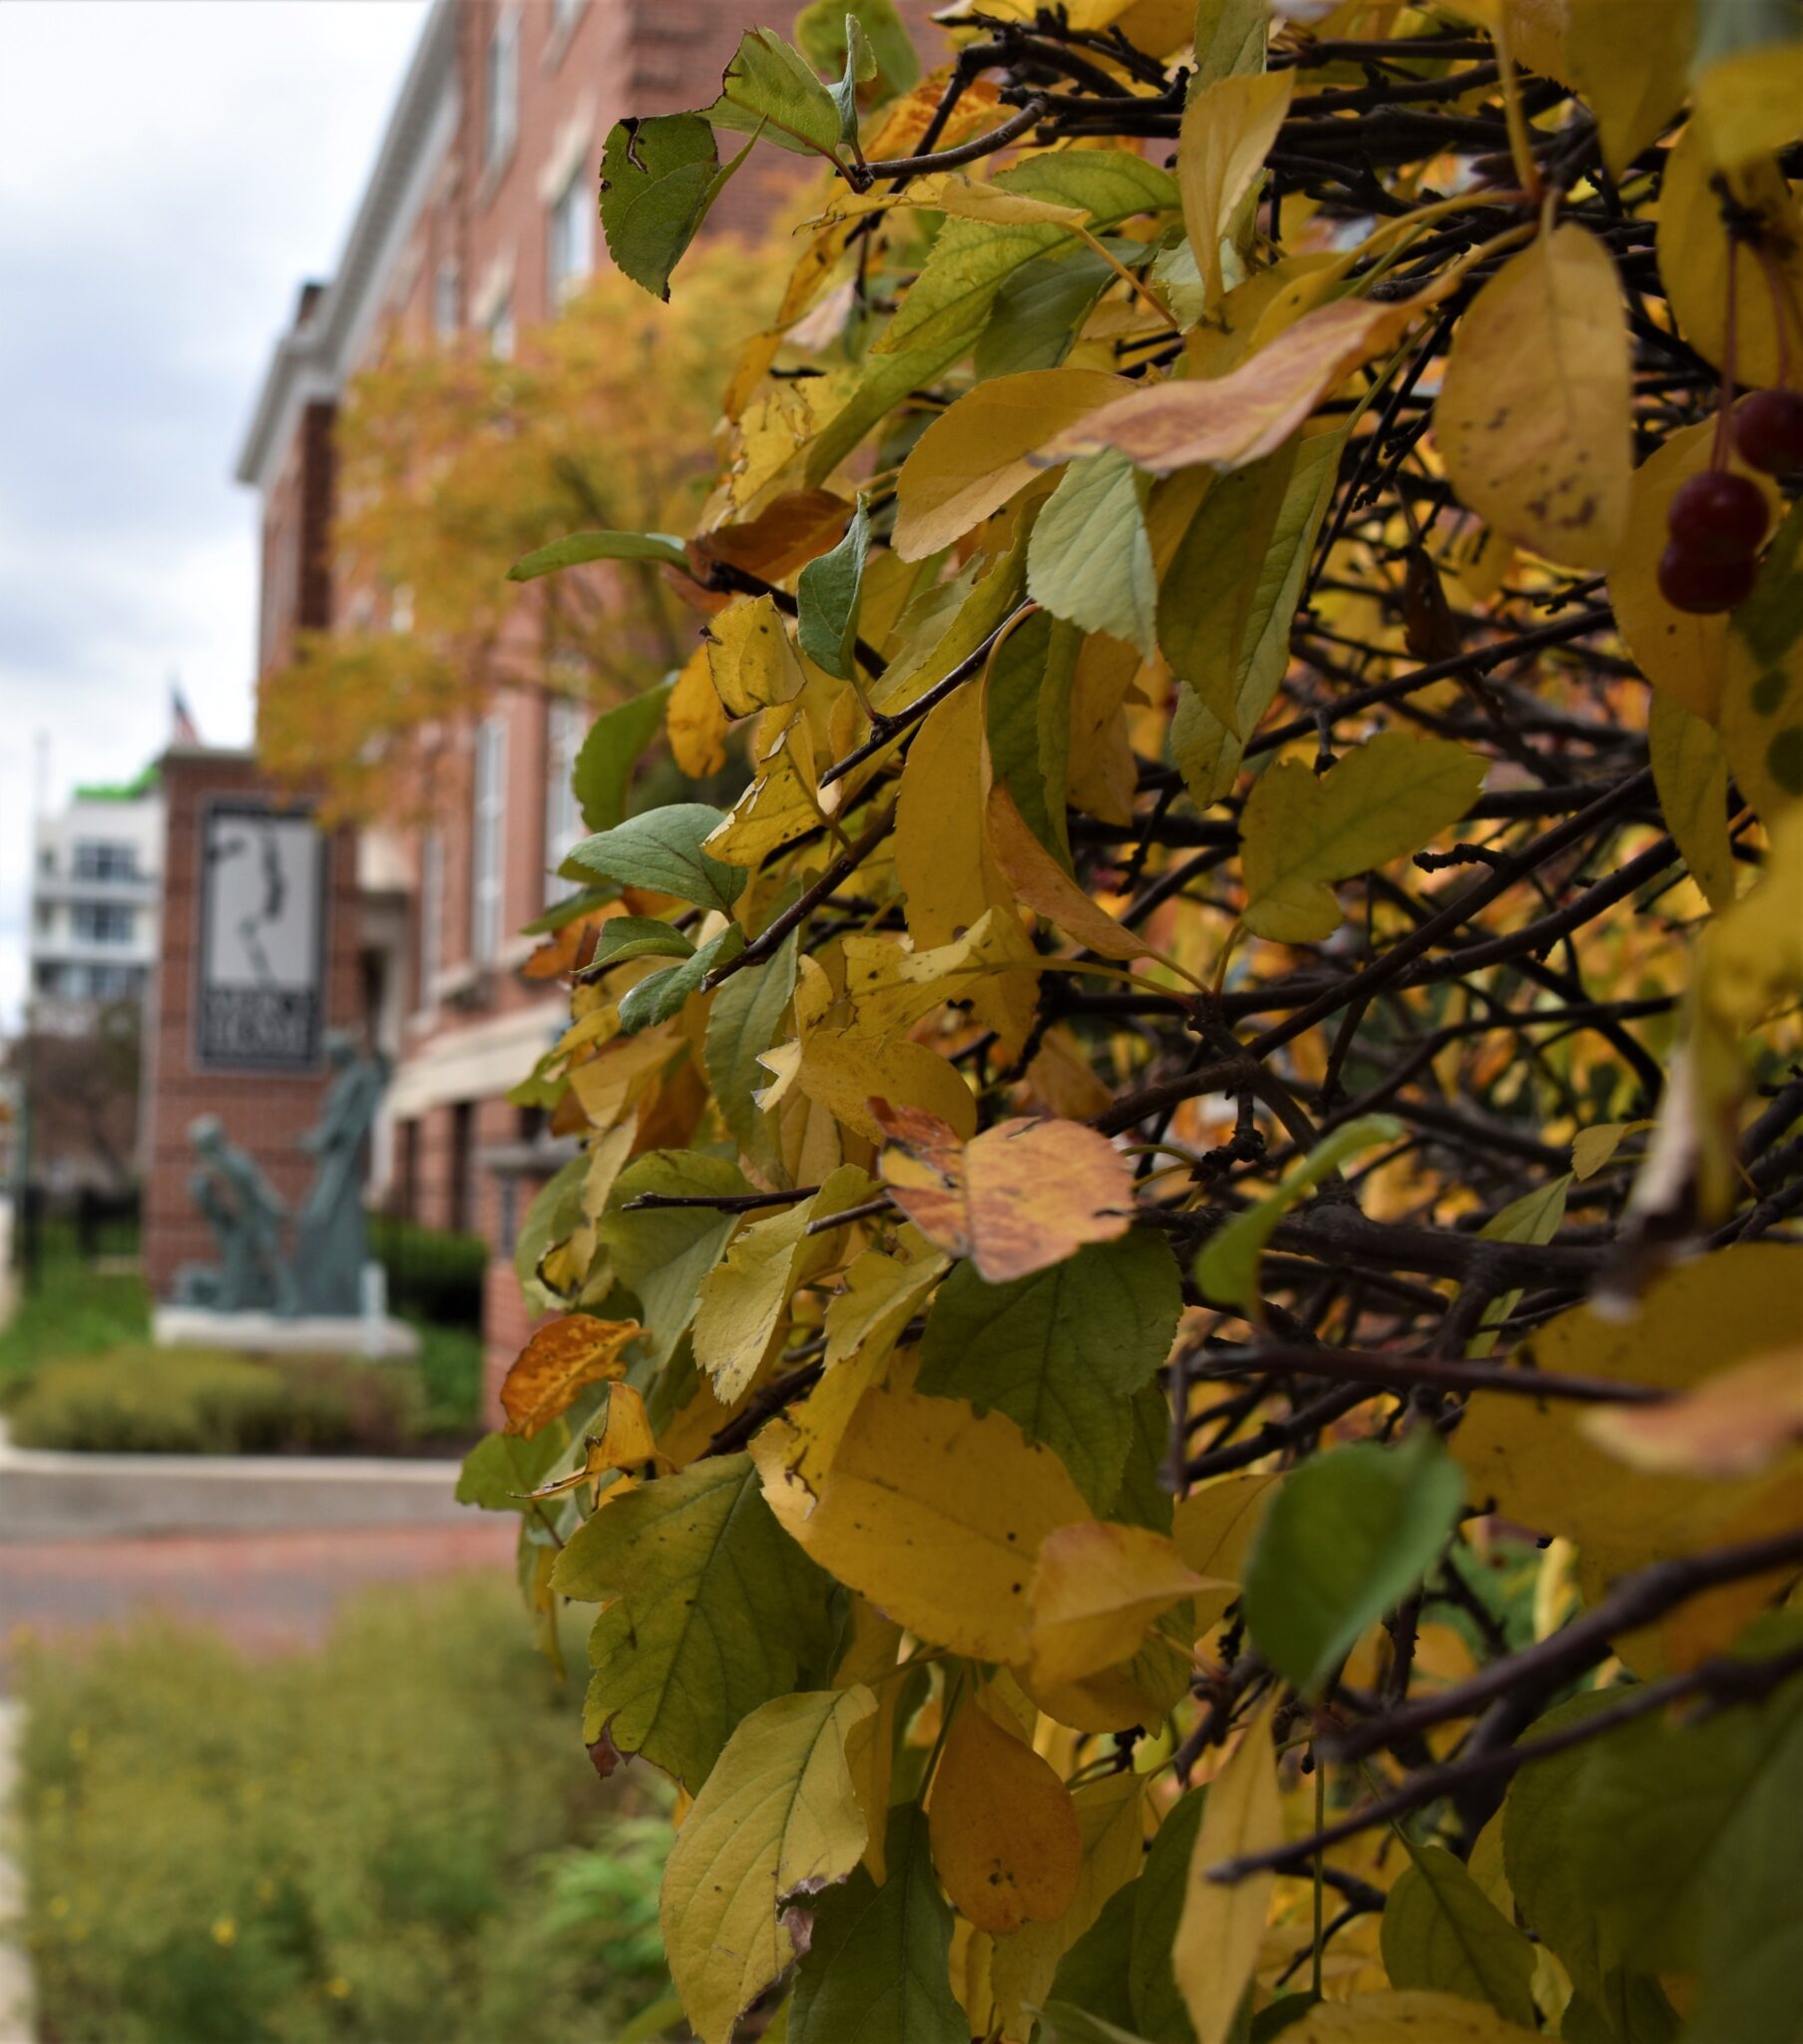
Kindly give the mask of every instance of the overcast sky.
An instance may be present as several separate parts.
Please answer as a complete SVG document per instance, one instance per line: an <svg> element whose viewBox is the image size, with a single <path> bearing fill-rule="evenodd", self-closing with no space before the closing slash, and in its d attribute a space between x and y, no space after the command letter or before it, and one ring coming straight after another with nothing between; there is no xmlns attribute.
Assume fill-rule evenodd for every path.
<svg viewBox="0 0 1803 2044"><path fill-rule="evenodd" d="M230 477L255 390L302 276L330 274L423 17L425 0L0 0L0 1030L15 1022L24 979L24 889L36 733L48 735L50 800L60 802L76 781L131 777L168 738L170 677L177 674L207 741L231 744L248 739L255 603L255 500Z"/></svg>

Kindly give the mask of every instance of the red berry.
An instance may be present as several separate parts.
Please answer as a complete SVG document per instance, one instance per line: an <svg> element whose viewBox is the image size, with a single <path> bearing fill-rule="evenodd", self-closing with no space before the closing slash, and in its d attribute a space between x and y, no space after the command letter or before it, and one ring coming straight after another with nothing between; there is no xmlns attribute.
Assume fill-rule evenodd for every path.
<svg viewBox="0 0 1803 2044"><path fill-rule="evenodd" d="M1745 477L1718 470L1706 470L1687 479L1671 498L1667 515L1669 538L1685 553L1707 562L1724 563L1748 559L1756 552L1769 524L1766 500L1758 486Z"/></svg>
<svg viewBox="0 0 1803 2044"><path fill-rule="evenodd" d="M1741 402L1734 414L1734 437L1737 450L1749 466L1780 476L1803 470L1803 392L1786 388L1770 388L1753 393Z"/></svg>
<svg viewBox="0 0 1803 2044"><path fill-rule="evenodd" d="M1757 562L1750 556L1727 562L1709 560L1673 541L1661 553L1657 574L1659 591L1670 607L1690 614L1713 614L1733 609L1749 595L1757 577Z"/></svg>

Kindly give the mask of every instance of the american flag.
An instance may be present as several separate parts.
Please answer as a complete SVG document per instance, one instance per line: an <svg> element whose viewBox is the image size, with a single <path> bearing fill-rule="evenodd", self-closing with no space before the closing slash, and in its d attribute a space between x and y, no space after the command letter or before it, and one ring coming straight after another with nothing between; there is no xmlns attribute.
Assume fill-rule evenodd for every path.
<svg viewBox="0 0 1803 2044"><path fill-rule="evenodd" d="M202 742L198 725L178 682L171 681L171 745L175 747L199 747Z"/></svg>

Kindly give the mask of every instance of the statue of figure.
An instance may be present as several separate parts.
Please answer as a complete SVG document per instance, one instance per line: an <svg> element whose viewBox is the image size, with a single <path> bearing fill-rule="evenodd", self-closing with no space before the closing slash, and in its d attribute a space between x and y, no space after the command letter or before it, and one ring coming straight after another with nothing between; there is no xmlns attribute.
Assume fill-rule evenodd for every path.
<svg viewBox="0 0 1803 2044"><path fill-rule="evenodd" d="M268 1308L291 1317L299 1308L294 1277L281 1254L281 1226L287 1211L250 1157L230 1145L217 1116L203 1116L190 1125L189 1135L202 1163L190 1181L191 1194L212 1226L220 1245L222 1264L216 1273L189 1267L179 1278L179 1292L188 1303L206 1303L223 1312Z"/></svg>
<svg viewBox="0 0 1803 2044"><path fill-rule="evenodd" d="M350 1036L335 1030L326 1035L324 1049L335 1074L324 1100L318 1125L298 1140L318 1160L314 1181L298 1213L295 1267L302 1310L315 1314L355 1316L360 1310L362 1271L367 1257L367 1233L362 1201L362 1161L365 1142L390 1073L385 1057L360 1057Z"/></svg>

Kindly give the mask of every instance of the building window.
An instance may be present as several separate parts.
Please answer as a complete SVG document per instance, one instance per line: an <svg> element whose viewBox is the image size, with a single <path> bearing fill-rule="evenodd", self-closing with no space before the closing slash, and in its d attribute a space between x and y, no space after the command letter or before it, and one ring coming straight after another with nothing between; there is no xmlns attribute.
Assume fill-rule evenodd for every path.
<svg viewBox="0 0 1803 2044"><path fill-rule="evenodd" d="M549 211L548 282L551 313L556 314L588 278L594 266L594 229L597 195L589 188L587 163L580 161Z"/></svg>
<svg viewBox="0 0 1803 2044"><path fill-rule="evenodd" d="M471 1232L477 1217L475 1174L475 1109L473 1101L461 1101L452 1107L449 1228L456 1233Z"/></svg>
<svg viewBox="0 0 1803 2044"><path fill-rule="evenodd" d="M484 123L484 163L486 172L494 173L512 153L517 131L519 69L519 16L511 5L502 12L490 37L486 53Z"/></svg>
<svg viewBox="0 0 1803 2044"><path fill-rule="evenodd" d="M126 905L78 901L71 905L72 931L78 941L100 944L131 944L134 936L135 916L133 909Z"/></svg>
<svg viewBox="0 0 1803 2044"><path fill-rule="evenodd" d="M418 900L417 1006L421 1011L433 1007L436 997L436 985L442 968L442 927L444 884L444 848L441 834L435 829L423 834L420 849L420 882Z"/></svg>
<svg viewBox="0 0 1803 2044"><path fill-rule="evenodd" d="M508 292L498 300L485 325L485 335L489 354L498 359L511 359L515 350L515 329L512 294Z"/></svg>
<svg viewBox="0 0 1803 2044"><path fill-rule="evenodd" d="M553 698L548 705L546 741L546 781L544 811L546 820L545 859L547 870L546 902L548 906L576 891L577 883L560 878L558 870L574 845L585 835L580 806L572 782L576 760L587 732L588 720L584 706L567 698Z"/></svg>
<svg viewBox="0 0 1803 2044"><path fill-rule="evenodd" d="M136 847L130 843L99 841L78 841L74 847L73 870L75 878L98 881L129 881L138 878Z"/></svg>
<svg viewBox="0 0 1803 2044"><path fill-rule="evenodd" d="M461 326L461 272L456 257L447 257L439 263L434 276L432 305L434 333L440 341L449 341L455 337Z"/></svg>
<svg viewBox="0 0 1803 2044"><path fill-rule="evenodd" d="M500 715L483 718L476 732L472 846L471 923L471 956L478 964L491 962L499 953L502 941L505 834L506 724Z"/></svg>

